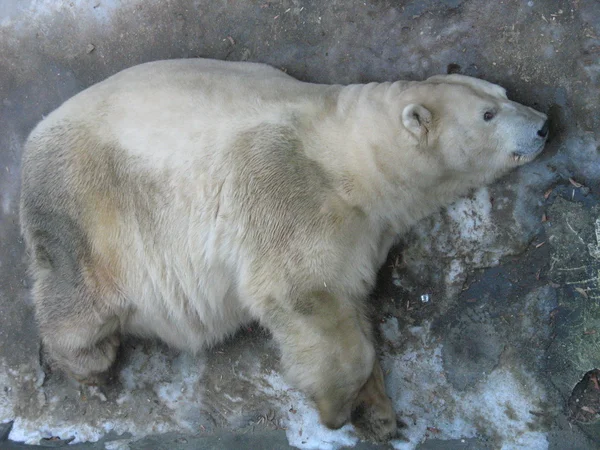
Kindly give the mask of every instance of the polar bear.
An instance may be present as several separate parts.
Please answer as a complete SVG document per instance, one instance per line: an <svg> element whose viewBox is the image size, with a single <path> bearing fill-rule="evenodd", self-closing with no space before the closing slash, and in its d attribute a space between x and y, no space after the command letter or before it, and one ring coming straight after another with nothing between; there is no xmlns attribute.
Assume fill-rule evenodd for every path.
<svg viewBox="0 0 600 450"><path fill-rule="evenodd" d="M43 344L55 364L81 382L98 383L113 364L122 335L155 336L175 347L195 352L235 332L242 324L256 320L269 329L280 346L282 364L289 381L313 400L324 424L336 429L352 419L365 437L384 441L396 433L395 413L385 391L382 372L375 352L366 299L394 240L416 222L474 188L489 183L510 170L535 158L542 150L549 130L546 115L507 99L504 89L491 83L461 75L435 76L422 82L404 81L343 86L305 83L267 65L190 59L153 62L127 69L74 96L38 124L26 142L23 159L21 213L22 230L31 259L36 315Z"/></svg>

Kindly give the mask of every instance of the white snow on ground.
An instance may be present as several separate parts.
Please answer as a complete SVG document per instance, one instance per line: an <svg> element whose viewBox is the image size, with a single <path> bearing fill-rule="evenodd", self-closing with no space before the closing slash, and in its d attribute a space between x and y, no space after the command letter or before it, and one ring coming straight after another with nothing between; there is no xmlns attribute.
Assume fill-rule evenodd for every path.
<svg viewBox="0 0 600 450"><path fill-rule="evenodd" d="M469 197L460 199L438 214L413 228L413 232L418 236L404 252L404 256L409 258L414 271L418 272L424 270L424 255L439 258L449 259L453 262L446 275L447 284L452 285L457 282L462 283L461 274L468 268L487 267L497 264L500 258L511 251L500 238L496 223L497 219L493 215L489 188L480 188Z"/></svg>
<svg viewBox="0 0 600 450"><path fill-rule="evenodd" d="M548 444L545 433L530 431L530 424L536 420L530 411L539 409L538 402L545 398L544 389L520 367L518 378L507 367L499 366L480 382L464 393L457 390L446 380L442 360L442 346L433 340L427 327L416 327L408 330L411 335L418 338L400 355L386 357L384 367L388 392L407 427L402 429L402 433L410 442L394 441L394 449L414 449L417 444L428 437L442 439L455 439L476 437L479 429L488 436L495 436L501 449L548 449ZM396 322L395 318L387 321ZM387 330L394 327L386 326Z"/></svg>
<svg viewBox="0 0 600 450"><path fill-rule="evenodd" d="M539 410L539 402L545 400L545 391L522 367L514 368L501 364L467 391L457 391L446 379L442 359L442 347L431 334L427 326L400 329L394 317L381 325L385 340L401 352L386 351L383 367L386 374L387 390L405 426L401 432L408 441L397 440L392 443L397 450L412 450L426 438L452 439L469 438L479 435L492 436L500 449L506 450L527 449L548 449L547 434L530 430L536 418L529 412ZM197 411L201 406L203 362L184 353L170 362L164 352L154 349L147 354L138 348L119 375L124 388L116 402L122 407L138 405L143 395L151 397L147 401L156 401L165 412L153 414L144 424L136 422L134 413L127 417L112 417L91 422L83 416L80 421L67 423L60 420L61 397L57 396L47 398L42 385L43 374L21 371L21 383L25 378L37 387L40 415L29 419L17 418L9 399L0 395L0 421L15 420L10 439L34 444L44 437L58 436L64 438L74 437L74 442L96 441L108 432L132 433L134 440L149 434L195 429L186 420L186 411ZM332 450L357 444L358 439L351 424L333 432L320 424L317 411L302 393L290 387L279 373L271 372L265 375L257 364L256 372L246 374L269 403L277 405L290 444L301 449L317 449ZM81 392L91 401L105 401L103 392L96 388L86 388ZM0 386L10 386L17 378L3 370L0 374Z"/></svg>
<svg viewBox="0 0 600 450"><path fill-rule="evenodd" d="M193 424L186 420L186 412L200 409L202 400L202 390L201 381L205 363L197 358L184 353L171 361L163 351L154 350L147 354L140 349L136 349L126 367L118 374L125 390L116 401L124 410L130 405L134 412L126 417L112 417L110 408L106 408L106 418L99 417L91 421L83 415L78 421L65 421L58 418L64 415L56 413L62 408L62 399L58 396L48 397L42 384L43 373L38 374L39 379L36 383L40 413L36 417L24 418L17 415L13 409L18 406L5 397L0 396L0 422L15 420L9 438L14 441L36 444L43 438L57 436L63 439L74 438L73 443L99 440L110 431L120 434L127 432L132 434L134 438L140 438L149 434L187 430L191 432L195 431ZM156 401L156 411L143 424L136 420L135 407L143 401ZM90 400L107 401L101 389L94 387L81 387L80 395ZM11 378L6 371L0 371L0 386L10 386L19 379L15 373ZM35 375L21 375L20 382ZM19 389L16 385L10 389Z"/></svg>
<svg viewBox="0 0 600 450"><path fill-rule="evenodd" d="M317 411L312 403L300 392L292 388L286 383L281 375L272 371L266 378L271 387L263 390L267 395L275 397L280 405L282 416L287 417L286 432L289 444L301 449L335 450L343 446L354 446L358 441L352 425L346 425L339 430L334 431L327 428L320 423Z"/></svg>
<svg viewBox="0 0 600 450"><path fill-rule="evenodd" d="M445 378L442 360L442 346L433 339L427 327L415 327L408 330L412 344L399 355L387 356L383 363L388 391L402 420L407 426L401 430L408 442L399 439L391 443L396 450L412 450L426 438L449 439L473 438L478 435L479 429L485 436L495 436L498 447L504 450L544 450L548 448L546 433L531 431L530 426L536 419L530 412L539 409L538 402L545 399L544 389L522 368L518 368L518 377L508 368L501 366L495 369L480 382L464 393L455 389ZM282 416L287 418L285 424L289 444L302 449L335 449L356 444L358 440L351 425L347 425L340 430L332 431L320 424L316 409L300 392L291 388L278 373L273 372L265 377L271 387L261 388L265 394L274 398L274 402L279 404ZM396 343L401 341L397 320L393 318L382 324L382 331L386 339Z"/></svg>
<svg viewBox="0 0 600 450"><path fill-rule="evenodd" d="M204 370L204 361L187 353L183 352L173 360L169 359L163 352L152 352L149 356L137 350L127 366L120 373L121 380L128 391L134 391L148 387L152 388L157 398L161 404L172 410L171 419L182 428L196 431L193 424L188 421L185 417L187 411L199 409L201 405L202 377ZM123 405L132 400L130 392L126 392L116 401Z"/></svg>
<svg viewBox="0 0 600 450"><path fill-rule="evenodd" d="M56 436L63 438L67 438L74 437L73 443L92 441L96 441L113 428L111 423L107 423L105 428L93 426L83 423L75 423L53 422L51 417L44 416L36 420L17 418L14 422L9 439L19 442L24 442L27 444L38 444L41 439Z"/></svg>
<svg viewBox="0 0 600 450"><path fill-rule="evenodd" d="M500 244L496 221L492 214L492 203L490 199L490 192L488 188L481 188L474 192L472 196L467 198L461 198L446 209L446 213L449 220L449 226L447 233L443 233L443 237L434 241L437 248L436 253L455 258L447 279L448 283L452 283L453 279L468 267L472 268L493 265L497 264L501 256L511 251ZM424 242L431 241L427 238Z"/></svg>
<svg viewBox="0 0 600 450"><path fill-rule="evenodd" d="M459 237L461 240L474 242L479 244L484 241L489 234L495 227L490 219L491 211L491 206L489 190L486 188L481 188L474 193L473 197L460 199L447 208L448 216L458 225Z"/></svg>

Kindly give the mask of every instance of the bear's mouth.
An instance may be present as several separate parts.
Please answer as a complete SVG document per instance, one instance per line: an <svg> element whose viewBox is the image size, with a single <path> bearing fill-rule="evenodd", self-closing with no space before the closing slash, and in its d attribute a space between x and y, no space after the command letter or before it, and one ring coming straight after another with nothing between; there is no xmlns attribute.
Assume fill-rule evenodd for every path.
<svg viewBox="0 0 600 450"><path fill-rule="evenodd" d="M534 159L538 152L536 152L532 154L527 155L514 152L512 154L512 160L516 163L526 163Z"/></svg>
<svg viewBox="0 0 600 450"><path fill-rule="evenodd" d="M545 145L544 141L534 152L513 152L511 156L513 161L518 164L524 164L529 162L536 158L543 150Z"/></svg>

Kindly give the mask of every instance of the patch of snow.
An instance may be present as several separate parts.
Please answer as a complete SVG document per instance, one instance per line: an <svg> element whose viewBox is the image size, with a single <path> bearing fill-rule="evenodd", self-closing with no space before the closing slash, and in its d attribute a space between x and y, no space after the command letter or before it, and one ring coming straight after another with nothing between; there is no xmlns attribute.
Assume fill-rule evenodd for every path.
<svg viewBox="0 0 600 450"><path fill-rule="evenodd" d="M463 282L461 275L465 272L465 268L460 259L453 259L450 264L449 270L447 272L445 276L445 280L447 285L452 285L458 282Z"/></svg>
<svg viewBox="0 0 600 450"><path fill-rule="evenodd" d="M105 450L129 450L130 448L129 444L132 442L132 439L118 439L120 440L108 441L110 442L105 442L104 445Z"/></svg>
<svg viewBox="0 0 600 450"><path fill-rule="evenodd" d="M387 356L384 362L387 390L406 427L401 430L408 442L397 440L392 443L396 450L412 450L421 442L429 437L440 439L452 439L471 438L481 434L494 437L501 449L548 449L548 443L545 432L530 431L536 419L529 411L539 409L537 403L545 398L545 390L522 368L518 368L519 376L515 376L514 370L501 366L495 369L481 382L464 392L456 389L449 383L445 375L442 359L442 346L431 337L428 327L414 327L408 330L416 339L402 355Z"/></svg>
<svg viewBox="0 0 600 450"><path fill-rule="evenodd" d="M49 438L53 436L58 436L62 439L74 438L72 443L76 443L100 440L105 433L103 428L90 425L83 423L71 423L57 422L53 423L50 417L42 417L36 420L17 417L14 421L12 429L8 438L14 441L32 445L38 444L42 438Z"/></svg>
<svg viewBox="0 0 600 450"><path fill-rule="evenodd" d="M281 413L287 418L285 426L287 438L290 445L305 450L335 450L345 446L354 446L359 440L355 434L353 426L348 424L338 430L331 430L320 423L318 413L314 405L300 392L292 388L286 383L281 375L272 371L265 379L271 387L264 387L263 391L268 395L275 398L279 404Z"/></svg>
<svg viewBox="0 0 600 450"><path fill-rule="evenodd" d="M147 355L141 352L136 352L133 362L121 371L121 377L124 384L131 389L137 389L143 387L148 387L152 388L157 398L161 404L172 410L172 419L180 426L193 431L194 424L185 419L186 413L191 409L199 409L202 400L197 388L200 387L205 364L199 362L194 357L187 353L182 353L173 360L169 359L163 352ZM125 404L130 398L120 396L121 404Z"/></svg>
<svg viewBox="0 0 600 450"><path fill-rule="evenodd" d="M501 234L496 226L489 188L480 188L471 197L460 199L439 213L423 221L420 226L414 227L412 231L416 236L411 239L411 244L404 249L403 256L409 267L409 272L415 274L423 273L426 269L428 258L436 258L445 266L443 270L445 285L448 290L445 295L456 295L467 271L475 268L492 266L498 263L500 258L513 250L501 239ZM401 286L403 281L397 274L393 280L394 284Z"/></svg>
<svg viewBox="0 0 600 450"><path fill-rule="evenodd" d="M391 317L381 324L381 329L383 336L386 340L392 341L396 341L399 337L400 332L399 330L399 326L397 318Z"/></svg>
<svg viewBox="0 0 600 450"><path fill-rule="evenodd" d="M408 328L405 333L410 335L409 345L402 354L386 356L383 362L386 379L387 391L406 426L400 432L409 441L397 439L391 443L396 450L413 450L426 438L448 439L464 439L484 435L492 437L502 450L530 449L543 450L548 448L546 433L534 431L536 417L529 412L539 408L538 402L545 399L545 391L523 368L513 369L501 365L495 369L480 382L467 391L458 391L447 381L442 360L442 345L433 338L428 325ZM324 449L335 450L342 447L356 445L358 439L351 424L337 430L329 430L320 423L317 409L302 393L290 387L278 373L272 372L265 376L257 372L248 379L262 379L269 384L256 387L277 404L284 420L289 444L301 449ZM380 326L386 340L396 344L405 340L396 318L390 318Z"/></svg>
<svg viewBox="0 0 600 450"><path fill-rule="evenodd" d="M487 241L489 233L496 228L491 219L492 204L491 204L489 191L486 187L476 191L472 198L462 198L447 208L447 213L449 217L457 226L459 237L462 241L478 243L480 247L482 243Z"/></svg>
<svg viewBox="0 0 600 450"><path fill-rule="evenodd" d="M154 401L156 406L151 413L145 412L143 417L131 413L115 416L107 409L98 410L93 415L83 416L76 420L65 421L58 412L62 407L61 398L55 395L46 400L46 387L42 386L43 377L35 373L23 370L13 374L11 370L0 371L0 386L5 386L14 391L19 390L18 384L26 380L36 386L38 394L39 413L30 417L17 416L15 400L4 396L0 396L0 421L5 422L15 420L8 439L29 444L38 444L40 439L57 436L63 439L74 438L72 443L95 442L111 431L117 434L129 433L136 439L152 434L184 430L195 431L194 424L189 420L196 416L189 413L201 410L203 387L201 383L204 366L204 361L185 353L174 358L159 350L152 351L149 355L138 349L133 352L130 362L121 371L119 375L123 388L116 402L124 411L135 411L140 403ZM100 387L82 387L82 392L90 401L95 398L103 402L108 401Z"/></svg>

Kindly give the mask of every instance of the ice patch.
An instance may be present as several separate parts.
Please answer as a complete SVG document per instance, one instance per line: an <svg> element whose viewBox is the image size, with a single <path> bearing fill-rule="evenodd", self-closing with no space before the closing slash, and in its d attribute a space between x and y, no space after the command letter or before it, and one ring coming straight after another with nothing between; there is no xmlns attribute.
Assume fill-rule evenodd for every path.
<svg viewBox="0 0 600 450"><path fill-rule="evenodd" d="M281 413L287 418L285 422L287 439L290 445L305 450L335 450L345 446L355 446L359 439L355 436L353 426L349 424L338 430L331 430L320 423L318 413L314 405L300 392L292 388L283 380L282 376L274 371L265 377L270 387L263 387L263 391L268 395L277 399L279 403Z"/></svg>
<svg viewBox="0 0 600 450"><path fill-rule="evenodd" d="M398 338L400 333L399 328L398 320L394 317L392 317L385 321L381 326L381 330L383 335L386 340L392 341L396 341Z"/></svg>
<svg viewBox="0 0 600 450"><path fill-rule="evenodd" d="M130 364L122 370L120 376L123 384L129 389L134 390L147 387L152 388L161 404L172 410L172 419L181 427L194 431L194 424L189 422L186 418L186 413L191 409L199 410L201 399L197 388L200 384L205 364L199 364L197 360L187 353L182 353L172 361L163 353L154 353L147 355L142 352L136 352ZM126 394L118 398L119 404L125 404L132 399L130 395Z"/></svg>
<svg viewBox="0 0 600 450"><path fill-rule="evenodd" d="M95 412L69 421L60 418L65 415L57 413L63 406L62 397L51 394L43 384L43 376L33 371L0 371L0 386L6 386L10 393L18 391L22 382L33 384L37 390L37 415L29 417L17 416L15 411L18 397L0 396L0 422L15 420L8 439L29 444L38 444L40 439L57 436L63 439L73 438L72 443L95 442L113 430L116 434L130 433L135 440L151 434L175 431L196 431L193 419L201 409L203 387L201 383L204 366L204 361L185 352L175 357L157 349L147 354L141 349L135 349L126 367L121 370L119 377L123 388L116 401L121 410L117 415L104 406L95 408ZM96 402L106 403L107 398L99 387L80 387L81 401L90 402L90 407ZM137 413L140 405L149 402L154 406L151 412Z"/></svg>
<svg viewBox="0 0 600 450"><path fill-rule="evenodd" d="M406 427L400 431L409 442L398 440L391 442L396 450L413 450L421 442L429 437L439 439L460 439L484 435L496 440L502 450L519 449L548 449L548 443L545 432L531 431L535 426L536 417L529 412L539 409L538 402L545 399L545 392L539 384L520 367L518 377L508 368L501 366L492 371L486 378L466 392L456 390L446 379L442 358L442 346L433 339L427 327L414 327L408 332L417 338L401 355L387 356L384 362L387 390ZM383 332L393 326L383 326Z"/></svg>
<svg viewBox="0 0 600 450"><path fill-rule="evenodd" d="M78 443L99 440L105 433L104 428L81 423L76 424L63 422L53 423L50 418L45 418L33 420L17 417L14 421L12 429L8 438L14 441L32 445L39 444L40 440L44 438L49 438L54 436L58 436L62 439L74 438L71 443Z"/></svg>
<svg viewBox="0 0 600 450"><path fill-rule="evenodd" d="M105 450L130 450L130 446L129 444L133 441L130 439L121 439L117 440L108 442L105 442L104 445Z"/></svg>
<svg viewBox="0 0 600 450"><path fill-rule="evenodd" d="M494 227L491 220L491 205L489 192L487 188L482 188L475 192L473 198L464 198L459 200L446 209L450 219L454 221L457 226L459 234L459 238L464 241L478 243L479 245L487 240L486 236Z"/></svg>
<svg viewBox="0 0 600 450"><path fill-rule="evenodd" d="M411 245L407 246L403 252L404 260L412 274L418 274L424 272L427 258L438 258L441 264L445 266L443 271L446 283L446 288L456 291L457 286L462 284L464 275L469 270L476 267L487 267L497 264L501 256L512 251L505 244L500 242L500 234L495 222L490 194L488 188L481 188L468 198L463 198L454 203L444 211L425 220L420 226L414 227L412 233L417 235L410 238ZM402 286L403 281L397 275L394 280L395 284ZM450 291L445 294L449 295Z"/></svg>
<svg viewBox="0 0 600 450"><path fill-rule="evenodd" d="M461 261L457 259L453 259L450 264L449 270L446 275L446 284L451 285L458 282L462 282L461 275L465 272L465 268L461 262Z"/></svg>

